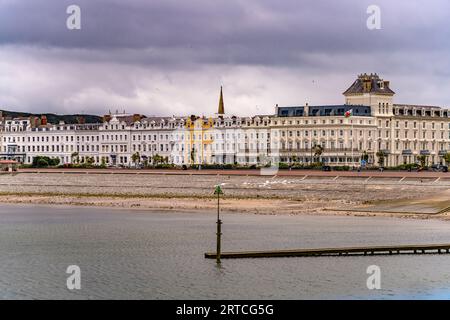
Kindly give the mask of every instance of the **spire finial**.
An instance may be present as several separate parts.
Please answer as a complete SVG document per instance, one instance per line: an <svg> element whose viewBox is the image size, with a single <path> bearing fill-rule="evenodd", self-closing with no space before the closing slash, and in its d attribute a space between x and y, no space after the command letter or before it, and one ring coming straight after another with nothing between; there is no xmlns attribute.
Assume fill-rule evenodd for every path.
<svg viewBox="0 0 450 320"><path fill-rule="evenodd" d="M222 87L221 85L220 94L219 104L218 113L219 115L223 115L225 113L224 110L224 103Z"/></svg>

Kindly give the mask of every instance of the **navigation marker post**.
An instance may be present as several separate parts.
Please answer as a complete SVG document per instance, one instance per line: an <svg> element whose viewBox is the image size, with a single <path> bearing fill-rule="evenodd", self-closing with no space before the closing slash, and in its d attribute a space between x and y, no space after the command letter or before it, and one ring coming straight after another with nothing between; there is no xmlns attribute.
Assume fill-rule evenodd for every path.
<svg viewBox="0 0 450 320"><path fill-rule="evenodd" d="M222 222L220 219L220 195L224 193L223 192L220 186L221 185L217 185L215 189L214 194L217 194L217 242L216 257L216 261L219 265L221 261L220 259L221 249L221 234L222 236L221 230L221 226Z"/></svg>

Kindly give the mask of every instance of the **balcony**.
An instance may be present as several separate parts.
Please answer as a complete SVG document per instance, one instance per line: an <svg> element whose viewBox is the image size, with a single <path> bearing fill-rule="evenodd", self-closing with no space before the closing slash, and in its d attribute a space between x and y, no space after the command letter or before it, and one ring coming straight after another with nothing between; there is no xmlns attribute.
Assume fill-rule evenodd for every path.
<svg viewBox="0 0 450 320"><path fill-rule="evenodd" d="M363 152L363 151L356 148L324 148L323 151L323 153L335 152L352 152L352 151L356 153L359 152ZM314 154L314 149L308 148L297 148L287 149L283 148L285 149L279 149L279 152L284 153L282 152L287 152L294 153L292 152L301 153L309 153L313 152Z"/></svg>

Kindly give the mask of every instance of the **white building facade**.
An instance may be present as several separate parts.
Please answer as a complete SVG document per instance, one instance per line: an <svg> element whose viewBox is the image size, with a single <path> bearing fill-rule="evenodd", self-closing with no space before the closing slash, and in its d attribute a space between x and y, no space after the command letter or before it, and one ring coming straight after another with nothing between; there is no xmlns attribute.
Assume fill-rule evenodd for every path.
<svg viewBox="0 0 450 320"><path fill-rule="evenodd" d="M157 156L163 162L180 166L185 165L218 164L263 165L280 162L309 164L318 161L333 165L343 165L358 166L364 157L370 164L377 165L382 152L385 167L418 162L418 156L426 156L428 164L443 163L443 156L450 151L450 109L441 107L397 104L392 103L394 94L388 83L375 74L361 74L344 93L346 103L339 105L276 107L274 114L245 117L228 116L224 114L222 94L220 100L219 113L209 118L193 116L167 117L139 117L135 115L115 114L105 116L103 123L89 124L50 124L30 118L13 118L0 117L0 158L17 160L22 163L30 164L36 156L46 156L59 159L61 164L79 163L102 164L110 166L131 166L144 163L153 164ZM317 155L317 146L322 150Z"/></svg>

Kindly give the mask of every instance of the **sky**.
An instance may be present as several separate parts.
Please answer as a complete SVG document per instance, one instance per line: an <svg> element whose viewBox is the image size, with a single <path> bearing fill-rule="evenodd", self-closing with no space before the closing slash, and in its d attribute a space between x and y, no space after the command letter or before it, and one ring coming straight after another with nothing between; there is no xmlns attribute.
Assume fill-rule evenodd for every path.
<svg viewBox="0 0 450 320"><path fill-rule="evenodd" d="M450 104L450 2L446 0L419 1L415 0L339 0L100 0L0 0L0 109L35 112L107 114L114 111L152 115L211 115L217 111L220 87L223 86L226 113L242 116L274 113L274 106L336 104L344 103L343 93L361 73L378 73L381 78L390 81L395 103L403 103L446 106ZM79 5L81 29L67 29L69 15L66 11L69 5ZM380 9L380 29L369 29L367 7L377 5Z"/></svg>

